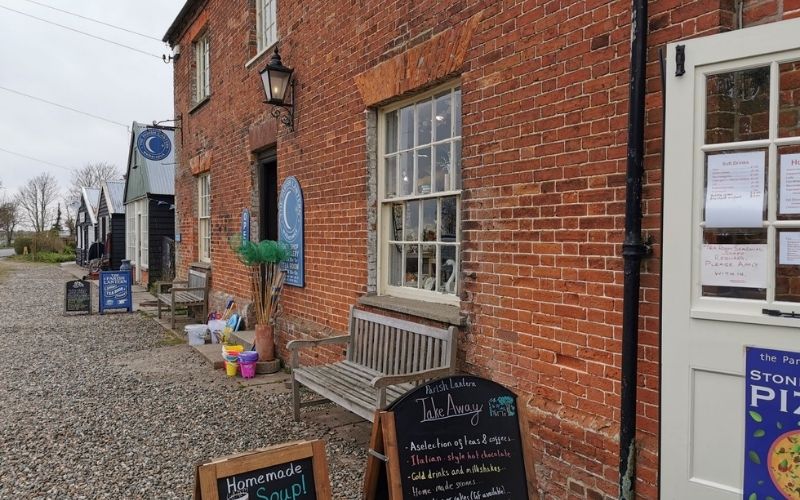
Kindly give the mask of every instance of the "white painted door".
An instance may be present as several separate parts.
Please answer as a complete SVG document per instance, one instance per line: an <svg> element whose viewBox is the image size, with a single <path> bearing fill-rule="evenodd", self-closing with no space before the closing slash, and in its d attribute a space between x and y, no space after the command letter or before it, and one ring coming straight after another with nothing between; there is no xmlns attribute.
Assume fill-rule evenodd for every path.
<svg viewBox="0 0 800 500"><path fill-rule="evenodd" d="M744 461L744 347L748 345L800 352L800 319L765 315L761 310L800 311L800 265L791 264L794 258L779 258L779 242L800 238L800 185L786 162L800 152L800 20L792 20L671 44L667 53L667 90L664 189L662 312L661 489L663 499L688 500L741 499ZM685 45L685 74L676 77L676 45Z"/></svg>

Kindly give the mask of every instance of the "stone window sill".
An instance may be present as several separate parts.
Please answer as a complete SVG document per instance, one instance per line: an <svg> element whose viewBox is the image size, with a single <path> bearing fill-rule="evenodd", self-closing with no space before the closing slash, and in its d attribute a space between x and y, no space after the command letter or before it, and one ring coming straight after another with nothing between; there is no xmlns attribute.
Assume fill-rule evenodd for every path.
<svg viewBox="0 0 800 500"><path fill-rule="evenodd" d="M190 264L190 268L206 269L210 270L212 267L211 262L198 261Z"/></svg>
<svg viewBox="0 0 800 500"><path fill-rule="evenodd" d="M359 304L406 314L439 322L462 327L467 319L462 315L458 306L450 305L390 296L364 295L357 300Z"/></svg>
<svg viewBox="0 0 800 500"><path fill-rule="evenodd" d="M189 111L189 114L192 114L202 107L208 102L210 101L211 94L208 95L194 105Z"/></svg>

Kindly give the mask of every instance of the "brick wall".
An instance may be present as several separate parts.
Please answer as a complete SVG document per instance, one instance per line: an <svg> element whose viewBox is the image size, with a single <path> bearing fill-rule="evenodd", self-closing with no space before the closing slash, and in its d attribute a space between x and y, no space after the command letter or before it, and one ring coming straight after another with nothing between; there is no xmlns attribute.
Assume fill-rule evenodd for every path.
<svg viewBox="0 0 800 500"><path fill-rule="evenodd" d="M175 64L176 115L183 117L177 139L180 159L176 187L179 276L197 259L197 189L190 162L207 164L211 175L213 288L216 294L248 295L248 275L227 246L227 237L237 232L242 208L254 210L253 228L259 227L253 150L277 140L279 178L296 175L305 193L306 288L285 288L278 348L289 338L322 336L346 330L348 308L367 290L369 279L369 184L367 139L370 113L365 113L365 92L387 98L364 85L363 75L380 64L416 49L423 61L430 62L436 36L480 16L459 69L463 92L463 312L469 316L460 346L459 367L512 387L532 414L529 427L539 461L536 467L539 486L553 498L595 498L616 496L622 297L622 244L624 221L630 21L629 1L467 0L280 2L278 17L283 62L297 71L296 131L264 130L270 122L258 75L268 54L245 66L255 54L254 2L208 0L200 17L191 13L179 39L183 54ZM654 240L654 255L642 265L637 486L640 498L657 498L659 402L659 260L662 108L657 50L669 42L737 28L739 15L734 1L662 0L650 3L643 228ZM206 28L211 40L211 98L192 111L192 38ZM799 0L744 2L744 26L800 15ZM409 94L443 80L439 72L412 68L396 92ZM341 354L332 349L318 359L329 359Z"/></svg>

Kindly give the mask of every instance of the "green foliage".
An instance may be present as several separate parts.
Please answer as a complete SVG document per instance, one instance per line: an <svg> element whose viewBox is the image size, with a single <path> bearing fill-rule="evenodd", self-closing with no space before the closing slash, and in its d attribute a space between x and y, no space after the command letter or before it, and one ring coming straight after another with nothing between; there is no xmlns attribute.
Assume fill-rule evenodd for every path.
<svg viewBox="0 0 800 500"><path fill-rule="evenodd" d="M291 255L291 249L284 243L271 240L264 240L257 243L249 241L242 241L236 246L233 245L240 260L247 266L259 266L263 264L275 264L283 262L289 259Z"/></svg>
<svg viewBox="0 0 800 500"><path fill-rule="evenodd" d="M54 263L70 262L75 260L75 254L50 252L39 252L35 254L22 255L20 254L13 257L14 260L31 262Z"/></svg>
<svg viewBox="0 0 800 500"><path fill-rule="evenodd" d="M22 255L25 247L27 247L30 252L32 248L33 238L29 237L17 237L14 243L14 248L17 255Z"/></svg>

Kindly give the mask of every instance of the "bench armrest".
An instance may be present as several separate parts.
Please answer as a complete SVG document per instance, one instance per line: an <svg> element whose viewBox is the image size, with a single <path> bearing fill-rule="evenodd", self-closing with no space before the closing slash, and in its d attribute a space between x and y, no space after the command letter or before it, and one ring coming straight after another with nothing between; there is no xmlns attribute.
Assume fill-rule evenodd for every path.
<svg viewBox="0 0 800 500"><path fill-rule="evenodd" d="M350 335L345 335L343 336L336 336L313 340L293 340L287 343L287 349L291 351L291 358L290 367L294 369L299 367L299 350L303 348L314 347L321 345L338 344L348 344L350 341Z"/></svg>
<svg viewBox="0 0 800 500"><path fill-rule="evenodd" d="M173 286L177 283L176 282L170 281L156 281L154 284L156 292L157 293L163 293L163 287L168 286Z"/></svg>
<svg viewBox="0 0 800 500"><path fill-rule="evenodd" d="M406 374L394 375L382 375L374 377L369 384L374 388L384 388L388 386L403 383L412 382L436 378L446 376L452 374L453 370L449 367L418 371Z"/></svg>

